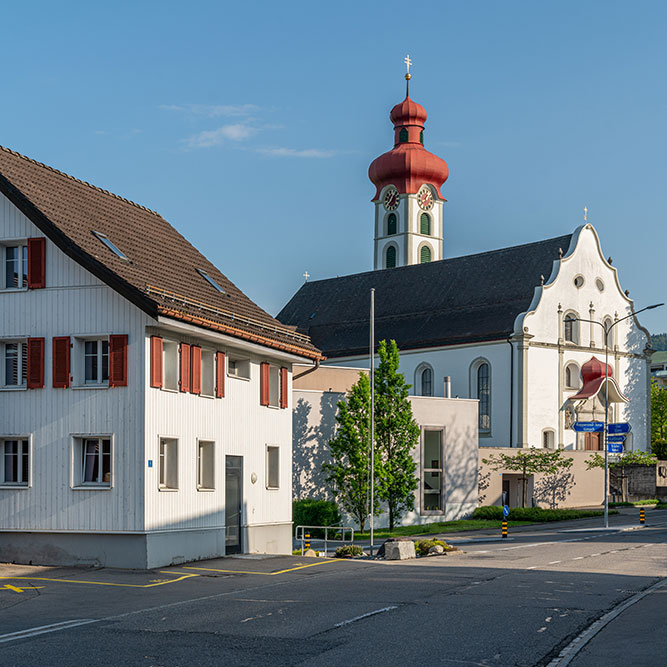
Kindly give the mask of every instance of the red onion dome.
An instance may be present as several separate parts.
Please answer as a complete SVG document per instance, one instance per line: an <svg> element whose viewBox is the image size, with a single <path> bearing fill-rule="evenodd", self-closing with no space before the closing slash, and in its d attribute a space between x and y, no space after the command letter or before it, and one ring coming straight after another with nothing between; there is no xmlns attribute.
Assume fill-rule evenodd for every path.
<svg viewBox="0 0 667 667"><path fill-rule="evenodd" d="M605 364L595 357L594 357L582 365L581 372L582 378L584 385L589 382L605 377ZM611 378L613 374L611 366L607 365L607 377Z"/></svg>
<svg viewBox="0 0 667 667"><path fill-rule="evenodd" d="M415 194L425 182L434 187L439 198L443 199L439 189L449 177L448 165L444 160L426 150L423 145L423 132L427 114L423 107L407 97L393 108L390 114L390 119L394 125L395 137L394 148L375 159L369 167L369 178L377 188L373 200L378 200L383 187L392 184L397 188L400 194Z"/></svg>

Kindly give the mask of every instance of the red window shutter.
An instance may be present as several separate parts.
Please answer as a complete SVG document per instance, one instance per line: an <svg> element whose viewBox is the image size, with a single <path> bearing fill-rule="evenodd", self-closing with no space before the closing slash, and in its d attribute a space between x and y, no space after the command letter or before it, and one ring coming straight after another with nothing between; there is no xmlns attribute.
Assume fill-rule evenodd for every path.
<svg viewBox="0 0 667 667"><path fill-rule="evenodd" d="M190 345L185 343L181 343L180 348L180 392L190 392L190 383L191 369L190 362L191 356Z"/></svg>
<svg viewBox="0 0 667 667"><path fill-rule="evenodd" d="M27 388L32 389L44 388L44 352L45 338L28 338L27 343Z"/></svg>
<svg viewBox="0 0 667 667"><path fill-rule="evenodd" d="M221 398L225 396L225 354L221 352L216 352L216 397Z"/></svg>
<svg viewBox="0 0 667 667"><path fill-rule="evenodd" d="M151 336L150 353L151 364L150 375L150 387L161 388L163 380L162 376L163 344L163 338L156 336Z"/></svg>
<svg viewBox="0 0 667 667"><path fill-rule="evenodd" d="M32 238L28 239L28 287L32 289L45 288L45 244L46 240L43 236L38 238Z"/></svg>
<svg viewBox="0 0 667 667"><path fill-rule="evenodd" d="M263 362L260 365L260 405L265 406L269 406L269 398L270 394L269 390L270 380L270 367L269 363Z"/></svg>
<svg viewBox="0 0 667 667"><path fill-rule="evenodd" d="M280 408L288 408L288 369L284 367L281 367L280 372Z"/></svg>
<svg viewBox="0 0 667 667"><path fill-rule="evenodd" d="M68 388L70 385L70 339L67 335L63 337L54 337L52 341L52 351L53 357L52 361L53 379L53 388Z"/></svg>
<svg viewBox="0 0 667 667"><path fill-rule="evenodd" d="M109 387L115 387L128 386L128 337L125 333L121 335L110 335L109 340Z"/></svg>
<svg viewBox="0 0 667 667"><path fill-rule="evenodd" d="M191 346L191 384L190 391L194 394L201 394L201 347L197 346Z"/></svg>

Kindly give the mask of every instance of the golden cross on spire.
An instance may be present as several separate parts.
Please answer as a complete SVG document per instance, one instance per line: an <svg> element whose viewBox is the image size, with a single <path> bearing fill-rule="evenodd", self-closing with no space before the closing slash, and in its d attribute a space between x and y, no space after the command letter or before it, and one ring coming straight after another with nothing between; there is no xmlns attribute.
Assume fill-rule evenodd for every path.
<svg viewBox="0 0 667 667"><path fill-rule="evenodd" d="M412 62L409 55L408 54L404 60L407 68L407 73L406 78L410 78L410 67L412 64Z"/></svg>
<svg viewBox="0 0 667 667"><path fill-rule="evenodd" d="M584 210L584 220L585 224L587 221L587 217L588 209L585 205Z"/></svg>
<svg viewBox="0 0 667 667"><path fill-rule="evenodd" d="M409 80L411 79L410 68L411 64L412 66L412 60L411 60L409 55L408 54L404 60L407 68L407 71L405 75L406 83L406 97L410 96L409 95Z"/></svg>

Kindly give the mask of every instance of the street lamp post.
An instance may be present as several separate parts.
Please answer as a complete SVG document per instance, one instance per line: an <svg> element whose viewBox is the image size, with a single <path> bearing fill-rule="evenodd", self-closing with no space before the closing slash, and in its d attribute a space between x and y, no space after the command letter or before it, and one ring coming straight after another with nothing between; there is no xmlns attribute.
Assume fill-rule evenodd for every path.
<svg viewBox="0 0 667 667"><path fill-rule="evenodd" d="M605 412L603 437L604 459L604 527L608 529L609 523L609 507L608 498L609 476L608 453L608 426L609 422L608 399L608 390L609 368L608 364L609 348L609 334L616 325L625 320L647 310L654 309L664 305L664 303L660 303L645 307L637 311L633 311L629 314L607 326L603 322L582 318L572 318L578 321L583 321L599 325L603 328L604 333L605 355Z"/></svg>

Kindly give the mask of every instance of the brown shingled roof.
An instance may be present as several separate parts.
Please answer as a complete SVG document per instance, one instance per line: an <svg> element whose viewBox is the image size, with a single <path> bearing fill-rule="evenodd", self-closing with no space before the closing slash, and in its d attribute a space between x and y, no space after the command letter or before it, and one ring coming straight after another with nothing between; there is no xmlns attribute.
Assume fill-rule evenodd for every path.
<svg viewBox="0 0 667 667"><path fill-rule="evenodd" d="M65 253L151 316L162 315L309 358L321 358L320 354L308 337L277 321L253 302L166 221L158 213L0 146L0 190L53 242ZM104 233L130 260L120 259L94 235L93 231ZM205 272L226 292L221 294L198 273L197 268Z"/></svg>

